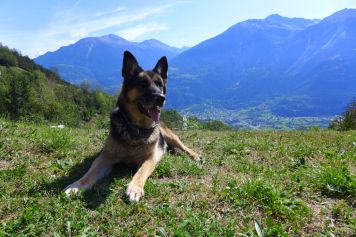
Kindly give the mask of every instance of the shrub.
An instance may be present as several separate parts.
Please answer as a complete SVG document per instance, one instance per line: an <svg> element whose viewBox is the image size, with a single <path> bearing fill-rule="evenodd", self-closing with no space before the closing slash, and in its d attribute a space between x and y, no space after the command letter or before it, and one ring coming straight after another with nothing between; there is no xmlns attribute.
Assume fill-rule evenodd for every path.
<svg viewBox="0 0 356 237"><path fill-rule="evenodd" d="M68 130L66 129L51 128L47 130L46 130L41 139L40 140L40 150L46 153L55 152L53 151L69 148L72 144L72 138Z"/></svg>
<svg viewBox="0 0 356 237"><path fill-rule="evenodd" d="M354 175L350 174L349 170L345 167L341 166L331 166L324 164L323 168L318 171L316 178L314 181L316 186L324 195L332 197L345 197L349 195L354 195L356 192L356 180Z"/></svg>
<svg viewBox="0 0 356 237"><path fill-rule="evenodd" d="M163 111L161 115L161 119L168 127L172 129L176 129L178 130L183 128L183 117L177 112L179 111L173 110L165 110L167 111Z"/></svg>
<svg viewBox="0 0 356 237"><path fill-rule="evenodd" d="M329 126L330 129L343 131L350 130L356 130L356 98L352 98L354 99L347 105L346 109L342 116L339 116L334 119Z"/></svg>
<svg viewBox="0 0 356 237"><path fill-rule="evenodd" d="M220 131L231 130L232 128L228 125L221 121L217 120L211 120L203 124L204 129L214 131Z"/></svg>

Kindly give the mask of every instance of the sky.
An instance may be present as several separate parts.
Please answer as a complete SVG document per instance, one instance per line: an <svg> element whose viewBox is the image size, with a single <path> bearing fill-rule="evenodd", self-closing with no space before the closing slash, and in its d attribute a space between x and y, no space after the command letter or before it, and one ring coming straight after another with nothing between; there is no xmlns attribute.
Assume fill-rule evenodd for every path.
<svg viewBox="0 0 356 237"><path fill-rule="evenodd" d="M1 0L0 7L0 42L8 47L17 49L23 54L33 58L50 51L55 51L60 47L74 43L82 38L110 34L116 34L128 40L139 42L148 39L155 38L169 45L178 47L187 46L192 46L221 33L234 24L249 19L261 19L275 13L288 17L300 17L312 19L321 19L345 8L356 8L356 0L198 0L79 0Z"/></svg>

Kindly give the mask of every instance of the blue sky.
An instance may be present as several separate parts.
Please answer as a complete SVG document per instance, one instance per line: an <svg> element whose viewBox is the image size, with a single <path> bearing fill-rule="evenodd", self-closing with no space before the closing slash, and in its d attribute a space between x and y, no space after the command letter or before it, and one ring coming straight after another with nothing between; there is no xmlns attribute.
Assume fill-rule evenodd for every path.
<svg viewBox="0 0 356 237"><path fill-rule="evenodd" d="M290 17L323 18L339 10L346 8L356 8L356 0L218 0L135 0L52 0L1 0L0 7L0 43L19 50L24 54L34 57L49 51L53 51L62 46L73 43L82 38L90 36L99 36L111 33L116 34L132 41L139 41L154 38L173 46L193 46L202 41L212 37L222 32L232 25L247 19L262 18L274 13Z"/></svg>

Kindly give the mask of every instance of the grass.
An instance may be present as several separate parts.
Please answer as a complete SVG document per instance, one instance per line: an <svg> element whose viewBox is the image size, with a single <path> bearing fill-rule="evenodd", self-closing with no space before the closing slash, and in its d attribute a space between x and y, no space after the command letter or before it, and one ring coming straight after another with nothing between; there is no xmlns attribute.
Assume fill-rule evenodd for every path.
<svg viewBox="0 0 356 237"><path fill-rule="evenodd" d="M356 168L356 132L314 131L237 131L220 132L200 131L179 131L178 134L187 145L202 152L207 159L203 167L191 161L187 156L166 154L145 187L145 197L138 203L127 203L123 197L126 186L132 177L133 171L125 167L117 166L111 175L78 197L67 199L62 191L64 187L82 175L100 150L108 132L107 130L88 127L59 129L22 123L11 123L0 119L0 236L268 236L354 236L356 232L355 196L356 192L355 172Z"/></svg>

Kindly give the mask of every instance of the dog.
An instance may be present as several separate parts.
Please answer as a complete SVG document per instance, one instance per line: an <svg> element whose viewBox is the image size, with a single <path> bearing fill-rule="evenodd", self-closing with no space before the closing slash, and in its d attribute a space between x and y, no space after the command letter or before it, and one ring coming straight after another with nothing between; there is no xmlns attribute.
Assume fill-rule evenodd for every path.
<svg viewBox="0 0 356 237"><path fill-rule="evenodd" d="M110 172L114 164L118 163L122 163L130 167L136 167L137 171L128 185L125 194L129 201L139 201L144 194L144 186L146 181L153 171L167 149L174 150L180 150L187 154L194 160L201 163L204 162L204 158L184 145L178 137L162 122L160 122L160 115L165 102L166 86L168 75L168 62L165 56L159 59L153 70L143 70L139 65L136 59L128 50L124 52L122 71L123 84L115 107L110 116L110 132L108 137L101 152L93 162L90 168L84 176L75 182L66 187L64 191L67 196L77 193L80 190L90 189L98 180L102 178Z"/></svg>

